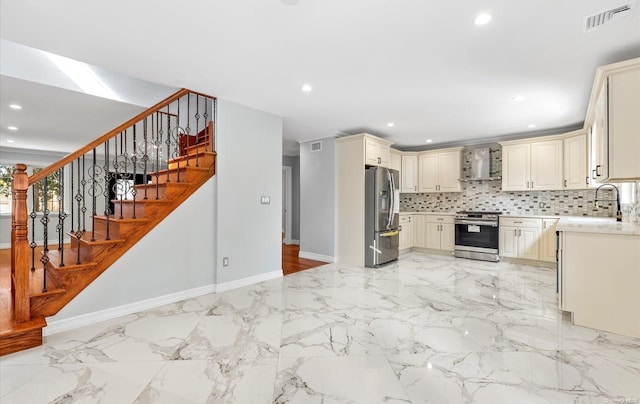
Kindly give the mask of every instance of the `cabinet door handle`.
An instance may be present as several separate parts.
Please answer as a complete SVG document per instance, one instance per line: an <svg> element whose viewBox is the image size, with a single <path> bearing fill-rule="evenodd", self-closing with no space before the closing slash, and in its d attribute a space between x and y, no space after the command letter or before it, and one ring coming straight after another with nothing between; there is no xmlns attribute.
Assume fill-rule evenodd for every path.
<svg viewBox="0 0 640 404"><path fill-rule="evenodd" d="M412 221L412 217L407 218L409 219L409 223L410 222Z"/></svg>
<svg viewBox="0 0 640 404"><path fill-rule="evenodd" d="M600 165L596 165L595 174L598 177L602 175L599 172L599 168L602 166Z"/></svg>
<svg viewBox="0 0 640 404"><path fill-rule="evenodd" d="M514 237L517 237L518 233L517 235L517 229L514 229Z"/></svg>
<svg viewBox="0 0 640 404"><path fill-rule="evenodd" d="M589 185L589 177L588 176L584 177L587 178L585 180L585 184L588 185Z"/></svg>
<svg viewBox="0 0 640 404"><path fill-rule="evenodd" d="M532 190L534 187L534 183L535 182L531 181L531 186Z"/></svg>
<svg viewBox="0 0 640 404"><path fill-rule="evenodd" d="M377 158L378 164L381 164L381 157L379 157Z"/></svg>
<svg viewBox="0 0 640 404"><path fill-rule="evenodd" d="M417 191L417 186L414 185L414 191Z"/></svg>
<svg viewBox="0 0 640 404"><path fill-rule="evenodd" d="M564 182L564 186L566 189L567 185L567 181L565 178Z"/></svg>
<svg viewBox="0 0 640 404"><path fill-rule="evenodd" d="M545 222L543 222L543 229L546 228L547 223Z"/></svg>
<svg viewBox="0 0 640 404"><path fill-rule="evenodd" d="M520 221L515 221L512 223L517 224L521 224L524 222Z"/></svg>
<svg viewBox="0 0 640 404"><path fill-rule="evenodd" d="M592 171L592 179L596 179L596 171L594 168Z"/></svg>

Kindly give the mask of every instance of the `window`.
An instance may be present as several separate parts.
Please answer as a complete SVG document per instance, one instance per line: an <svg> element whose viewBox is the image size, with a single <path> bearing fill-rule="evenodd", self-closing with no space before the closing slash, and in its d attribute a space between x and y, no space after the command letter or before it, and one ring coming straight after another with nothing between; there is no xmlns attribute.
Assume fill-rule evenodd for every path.
<svg viewBox="0 0 640 404"><path fill-rule="evenodd" d="M9 165L0 165L0 214L10 214L12 207L12 201L11 186L14 167Z"/></svg>
<svg viewBox="0 0 640 404"><path fill-rule="evenodd" d="M46 207L49 212L56 212L59 210L61 201L61 187L62 183L60 175L60 171L57 171L47 177L46 186L46 196L45 193L45 180L41 181L33 187L33 191L35 194L35 205L32 209L37 212L45 212L45 198L46 200ZM41 168L34 168L33 171L34 174L43 169Z"/></svg>
<svg viewBox="0 0 640 404"><path fill-rule="evenodd" d="M6 164L0 164L0 214L11 214L12 208L12 194L11 185L13 180L14 166ZM56 172L47 178L46 203L49 212L58 212L60 205L60 196L62 183L59 172ZM27 201L29 211L44 212L44 207L45 185L43 180L35 186L30 188L28 192ZM26 171L30 175L39 171L43 168L33 168ZM32 192L35 192L35 207L31 207L34 201Z"/></svg>

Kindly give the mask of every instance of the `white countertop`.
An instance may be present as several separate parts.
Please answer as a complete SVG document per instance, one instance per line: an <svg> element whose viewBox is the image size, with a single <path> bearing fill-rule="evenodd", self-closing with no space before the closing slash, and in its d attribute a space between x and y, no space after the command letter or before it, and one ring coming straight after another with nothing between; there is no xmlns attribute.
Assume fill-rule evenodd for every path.
<svg viewBox="0 0 640 404"><path fill-rule="evenodd" d="M605 234L632 235L640 236L640 225L626 222L618 222L613 218L576 217L560 217L556 230L559 231L570 232L593 233Z"/></svg>
<svg viewBox="0 0 640 404"><path fill-rule="evenodd" d="M400 212L400 215L426 215L445 216L453 216L457 213L453 212Z"/></svg>

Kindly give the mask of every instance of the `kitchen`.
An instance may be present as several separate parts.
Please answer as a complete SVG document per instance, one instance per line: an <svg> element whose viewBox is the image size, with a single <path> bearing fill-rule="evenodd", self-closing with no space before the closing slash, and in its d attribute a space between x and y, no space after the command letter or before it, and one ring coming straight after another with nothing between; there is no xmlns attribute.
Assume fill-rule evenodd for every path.
<svg viewBox="0 0 640 404"><path fill-rule="evenodd" d="M502 260L553 269L557 268L557 289L560 309L574 313L574 323L640 338L640 322L635 314L640 308L640 302L633 291L640 287L640 257L637 252L640 241L640 164L638 160L640 124L637 114L640 90L640 58L600 68L597 72L584 129L540 137L503 140L423 151L401 151L393 149L389 141L366 134L337 138L338 201L337 261L363 265L363 255L376 253L358 229L362 229L364 198L362 179L366 166L385 166L399 171L399 252L404 253L417 251L492 261ZM597 250L594 259L578 259L594 249L576 247L574 234L583 232L598 236L597 241L610 246L607 250ZM603 278L598 268L608 267L615 276ZM592 314L594 304L607 308ZM602 185L613 181L618 186ZM341 200L340 195L351 196Z"/></svg>

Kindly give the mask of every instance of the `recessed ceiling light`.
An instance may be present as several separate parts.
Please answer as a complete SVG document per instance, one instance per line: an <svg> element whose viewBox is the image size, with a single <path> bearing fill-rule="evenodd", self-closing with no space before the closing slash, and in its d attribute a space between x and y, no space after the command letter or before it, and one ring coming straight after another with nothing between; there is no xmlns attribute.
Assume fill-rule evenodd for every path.
<svg viewBox="0 0 640 404"><path fill-rule="evenodd" d="M298 0L281 0L282 3L286 5L296 5L298 4Z"/></svg>
<svg viewBox="0 0 640 404"><path fill-rule="evenodd" d="M476 17L475 21L474 21L476 25L484 25L491 21L491 15L487 13L481 13Z"/></svg>
<svg viewBox="0 0 640 404"><path fill-rule="evenodd" d="M524 100L525 98L525 97L521 95L517 95L512 97L513 101L519 102Z"/></svg>
<svg viewBox="0 0 640 404"><path fill-rule="evenodd" d="M389 127L393 127L395 124L392 122L388 122L390 123L387 123L388 128Z"/></svg>
<svg viewBox="0 0 640 404"><path fill-rule="evenodd" d="M304 84L302 87L302 91L306 92L310 92L312 89L311 85L307 84Z"/></svg>
<svg viewBox="0 0 640 404"><path fill-rule="evenodd" d="M530 124L526 127L529 128L534 128L537 126L534 124Z"/></svg>
<svg viewBox="0 0 640 404"><path fill-rule="evenodd" d="M432 139L428 139L427 138L426 143L432 143Z"/></svg>
<svg viewBox="0 0 640 404"><path fill-rule="evenodd" d="M18 128L14 126L8 126L7 129L13 131L19 130L18 129Z"/></svg>
<svg viewBox="0 0 640 404"><path fill-rule="evenodd" d="M17 104L11 104L8 106L12 109L17 110L21 110L22 108L23 107Z"/></svg>
<svg viewBox="0 0 640 404"><path fill-rule="evenodd" d="M15 140L11 139L7 139L7 143L15 143Z"/></svg>

